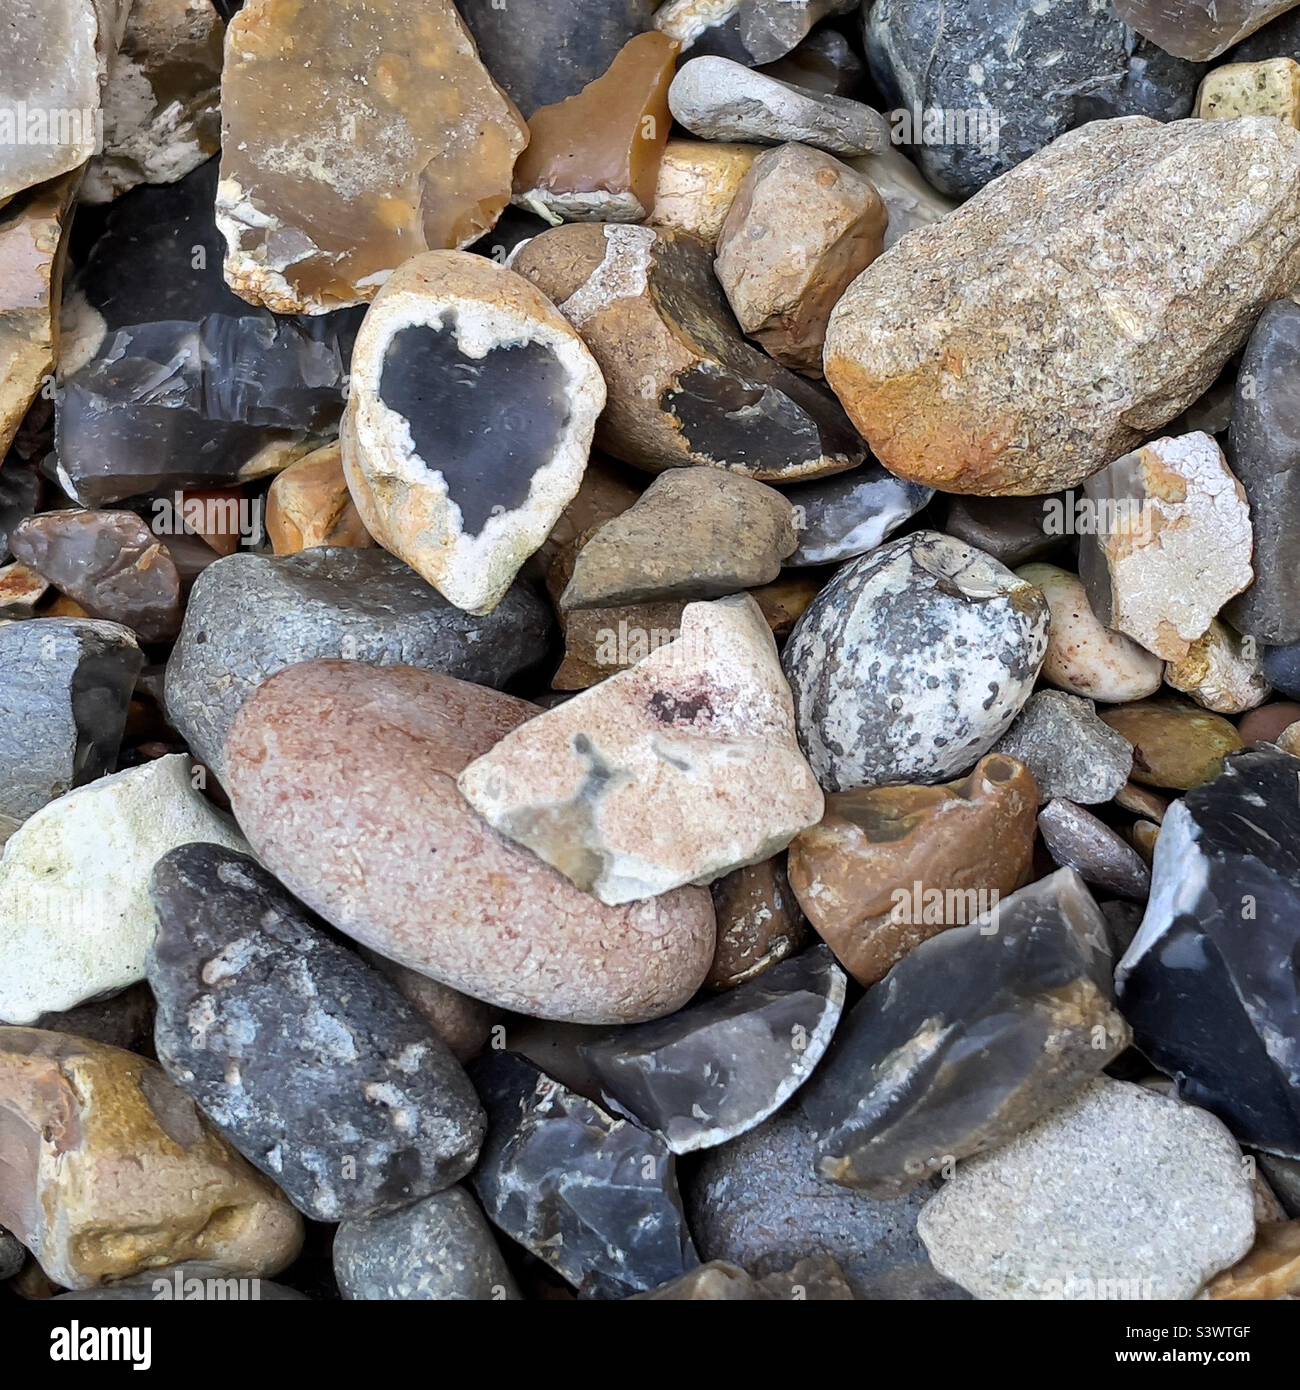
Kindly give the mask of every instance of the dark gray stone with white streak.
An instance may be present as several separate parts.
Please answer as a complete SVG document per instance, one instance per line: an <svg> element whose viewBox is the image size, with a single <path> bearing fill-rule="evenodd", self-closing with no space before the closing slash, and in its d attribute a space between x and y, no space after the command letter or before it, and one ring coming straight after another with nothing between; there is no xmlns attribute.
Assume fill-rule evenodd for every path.
<svg viewBox="0 0 1300 1390"><path fill-rule="evenodd" d="M93 620L49 618L0 625L0 834L0 843L27 818L64 793L114 770L130 700L145 659L129 629L119 624Z"/></svg>
<svg viewBox="0 0 1300 1390"><path fill-rule="evenodd" d="M783 563L790 568L842 562L873 550L931 501L933 489L900 480L872 460L850 472L782 489L785 497L795 509L798 547Z"/></svg>
<svg viewBox="0 0 1300 1390"><path fill-rule="evenodd" d="M929 182L951 196L966 197L1073 128L1094 120L1137 114L1167 121L1189 116L1203 66L1172 57L1125 26L1109 5L1090 0L971 0L956 6L940 0L876 0L866 17L865 40L869 66L889 105L913 113L931 110L965 117L966 138L917 143L916 158ZM981 139L972 134L973 121L983 117L990 125L974 127Z"/></svg>
<svg viewBox="0 0 1300 1390"><path fill-rule="evenodd" d="M527 587L516 583L492 614L477 618L453 606L404 563L384 550L324 547L283 558L238 553L211 565L194 585L182 630L167 667L166 700L169 717L197 758L222 776L224 743L240 707L261 683L289 665L316 659L350 659L377 665L410 665L497 689L544 656L551 619L547 606Z"/></svg>
<svg viewBox="0 0 1300 1390"><path fill-rule="evenodd" d="M818 946L717 997L707 998L665 1018L619 1030L581 1050L599 1081L605 1102L661 1136L675 1154L717 1146L750 1129L778 1109L810 1075L828 1047L843 1006L847 979L827 947Z"/></svg>
<svg viewBox="0 0 1300 1390"><path fill-rule="evenodd" d="M471 1195L458 1185L391 1213L344 1221L334 1237L333 1260L338 1287L345 1299L361 1301L497 1301L518 1299L519 1295L491 1228Z"/></svg>
<svg viewBox="0 0 1300 1390"><path fill-rule="evenodd" d="M493 1051L472 1063L470 1071L489 1116L489 1132L472 1182L489 1218L505 1233L541 1259L587 1297L620 1298L654 1289L686 1272L699 1262L684 1218L673 1157L660 1139L627 1120L613 1117L596 1104L568 1090L518 1054Z"/></svg>
<svg viewBox="0 0 1300 1390"><path fill-rule="evenodd" d="M337 942L263 868L247 857L211 844L190 844L169 852L155 867L150 885L159 927L147 961L147 976L158 1002L155 1042L159 1062L229 1141L313 1220L328 1221L393 1209L438 1191L464 1177L476 1159L486 1122L472 1086L452 1054L390 982Z"/></svg>
<svg viewBox="0 0 1300 1390"><path fill-rule="evenodd" d="M937 783L964 773L1003 736L1029 695L1046 652L1049 614L1043 593L982 552L934 531L919 531L887 544L840 569L800 618L785 648L782 662L793 692L800 742L819 781L827 792L900 783Z"/></svg>
<svg viewBox="0 0 1300 1390"><path fill-rule="evenodd" d="M1300 760L1266 746L1228 758L1222 773L1170 805L1155 849L1151 893L1142 925L1120 964L1115 978L1120 1006L1133 1027L1138 1047L1162 1070L1176 1078L1181 1098L1218 1114L1243 1144L1287 1157L1300 1157L1300 1004L1296 970L1300 957Z"/></svg>

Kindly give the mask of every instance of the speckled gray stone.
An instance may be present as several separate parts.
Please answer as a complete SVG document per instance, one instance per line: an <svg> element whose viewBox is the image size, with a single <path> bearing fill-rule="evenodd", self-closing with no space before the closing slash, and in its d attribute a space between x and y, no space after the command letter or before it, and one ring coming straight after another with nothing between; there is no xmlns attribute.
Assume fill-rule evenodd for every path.
<svg viewBox="0 0 1300 1390"><path fill-rule="evenodd" d="M1206 1280L1246 1254L1255 1238L1252 1188L1239 1149L1224 1126L1210 1114L1132 1083L1100 1078L1079 1097L996 1152L962 1165L920 1213L919 1232L937 1268L982 1299L1191 1299Z"/></svg>
<svg viewBox="0 0 1300 1390"><path fill-rule="evenodd" d="M1099 719L1091 700L1056 691L1042 690L1030 696L1017 719L993 750L1022 761L1030 770L1039 788L1040 804L1059 797L1084 805L1110 801L1127 781L1132 768L1133 750L1126 739Z"/></svg>
<svg viewBox="0 0 1300 1390"><path fill-rule="evenodd" d="M872 460L851 472L783 489L784 495L795 509L798 546L784 562L787 567L806 567L840 562L870 552L930 502L934 490L899 480Z"/></svg>
<svg viewBox="0 0 1300 1390"><path fill-rule="evenodd" d="M797 1099L768 1121L736 1140L708 1153L684 1179L688 1213L703 1260L727 1260L760 1277L786 1270L798 1260L827 1253L840 1263L856 1295L864 1299L960 1298L964 1294L939 1276L930 1264L916 1233L917 1214L935 1188L928 1184L899 1201L879 1201L816 1177L813 1170L815 1134Z"/></svg>
<svg viewBox="0 0 1300 1390"><path fill-rule="evenodd" d="M1049 801L1038 816L1038 826L1046 846L1054 861L1062 867L1074 869L1086 882L1098 888L1140 901L1145 900L1151 885L1149 868L1135 849L1097 817L1068 799L1059 798Z"/></svg>
<svg viewBox="0 0 1300 1390"><path fill-rule="evenodd" d="M211 565L194 585L183 627L167 667L166 700L169 717L197 757L223 778L223 746L242 703L270 676L298 662L330 658L419 667L497 689L545 654L551 615L541 600L525 586L515 585L491 615L475 618L450 604L403 562L381 549L317 548L284 558L238 553Z"/></svg>
<svg viewBox="0 0 1300 1390"><path fill-rule="evenodd" d="M512 1301L520 1296L488 1222L472 1196L459 1185L387 1214L345 1221L337 1229L333 1250L334 1271L341 1293L346 1300L377 1301Z"/></svg>
<svg viewBox="0 0 1300 1390"><path fill-rule="evenodd" d="M987 555L937 532L920 531L889 543L840 569L801 617L784 649L783 664L794 695L800 742L823 788L830 791L900 783L936 783L964 773L1005 733L1031 691L1047 649L1048 607L1041 593Z"/></svg>
<svg viewBox="0 0 1300 1390"><path fill-rule="evenodd" d="M158 1058L173 1081L193 1099L229 1141L307 1215L322 1222L393 1209L452 1185L474 1166L486 1121L468 1078L445 1045L389 981L336 941L258 863L213 844L188 844L162 857L150 885L159 927L147 961L148 980L158 1002L155 1042Z"/></svg>

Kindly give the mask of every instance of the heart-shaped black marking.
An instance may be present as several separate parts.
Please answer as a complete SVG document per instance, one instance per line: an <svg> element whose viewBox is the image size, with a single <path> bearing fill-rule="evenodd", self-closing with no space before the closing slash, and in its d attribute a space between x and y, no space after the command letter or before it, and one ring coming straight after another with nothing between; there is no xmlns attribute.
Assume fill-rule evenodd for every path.
<svg viewBox="0 0 1300 1390"><path fill-rule="evenodd" d="M536 343L498 347L479 360L463 355L456 339L456 314L449 310L438 325L408 326L394 334L385 353L379 388L379 400L406 420L420 461L443 476L451 499L461 510L463 534L480 535L491 515L520 508L526 502L534 475L552 460L569 418L565 371L552 350Z"/></svg>

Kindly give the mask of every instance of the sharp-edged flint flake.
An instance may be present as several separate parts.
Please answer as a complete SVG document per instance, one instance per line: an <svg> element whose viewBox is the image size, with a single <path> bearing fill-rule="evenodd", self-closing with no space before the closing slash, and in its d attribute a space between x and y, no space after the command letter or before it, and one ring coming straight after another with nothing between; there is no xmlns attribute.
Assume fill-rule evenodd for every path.
<svg viewBox="0 0 1300 1390"><path fill-rule="evenodd" d="M407 262L386 286L367 315L354 352L352 386L342 434L344 470L360 516L374 539L407 562L457 607L479 614L491 612L504 596L524 560L542 545L582 481L595 423L607 399L601 373L578 334L529 282L484 258L460 252L434 252Z"/></svg>
<svg viewBox="0 0 1300 1390"><path fill-rule="evenodd" d="M580 1049L600 1084L604 1103L660 1135L675 1154L719 1146L754 1127L780 1107L812 1073L829 1045L843 1005L846 980L827 947L819 946L769 969L759 978L658 1021L619 1030Z"/></svg>
<svg viewBox="0 0 1300 1390"><path fill-rule="evenodd" d="M1300 760L1267 747L1230 758L1222 774L1173 803L1165 817L1154 857L1151 895L1141 929L1119 965L1116 980L1120 1005L1146 1055L1176 1079L1180 1095L1220 1116L1243 1143L1284 1156L1300 1158L1300 1033L1294 964L1300 951L1300 857L1293 829L1300 786Z"/></svg>
<svg viewBox="0 0 1300 1390"><path fill-rule="evenodd" d="M932 500L934 490L899 480L872 460L847 473L785 488L782 493L795 510L798 548L784 561L788 567L807 567L840 562L872 551Z"/></svg>
<svg viewBox="0 0 1300 1390"><path fill-rule="evenodd" d="M1124 22L1168 52L1188 59L1207 60L1216 57L1272 20L1292 9L1297 0L1116 0L1115 10Z"/></svg>
<svg viewBox="0 0 1300 1390"><path fill-rule="evenodd" d="M489 1131L472 1183L491 1220L588 1297L617 1298L654 1289L694 1267L698 1261L682 1209L673 1156L658 1137L568 1090L517 1054L495 1052L472 1064L470 1072L488 1112Z"/></svg>
<svg viewBox="0 0 1300 1390"><path fill-rule="evenodd" d="M666 0L654 16L655 26L682 44L693 54L720 54L748 65L771 63L781 58L795 48L822 18L850 13L856 6L856 0Z"/></svg>

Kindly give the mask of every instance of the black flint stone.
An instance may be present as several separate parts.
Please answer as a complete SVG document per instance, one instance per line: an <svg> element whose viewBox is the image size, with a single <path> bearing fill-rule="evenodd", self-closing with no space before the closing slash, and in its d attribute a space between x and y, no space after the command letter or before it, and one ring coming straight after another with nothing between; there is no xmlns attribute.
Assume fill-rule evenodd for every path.
<svg viewBox="0 0 1300 1390"><path fill-rule="evenodd" d="M230 1142L309 1216L322 1222L393 1209L438 1191L461 1179L475 1162L485 1120L469 1080L444 1044L387 979L335 940L271 876L251 859L215 845L190 844L168 853L155 867L150 885L159 927L147 961L148 980L158 1002L154 1041L160 1063Z"/></svg>
<svg viewBox="0 0 1300 1390"><path fill-rule="evenodd" d="M805 1110L820 1135L816 1161L820 1175L883 1198L903 1193L953 1160L968 1157L1004 1142L1079 1090L1124 1048L1127 1031L1111 1006L1111 959L1106 922L1076 873L1063 870L1001 901L992 919L945 931L911 951L848 1015L824 1064L803 1093Z"/></svg>
<svg viewBox="0 0 1300 1390"><path fill-rule="evenodd" d="M227 288L222 275L224 243L212 216L219 163L214 158L174 185L137 188L114 205L85 265L69 287L74 305L81 296L103 325L90 361L61 377L55 430L59 463L79 502L91 507L149 492L229 484L258 449L277 436L328 430L341 416L343 386L362 310L303 317L278 316L248 304Z"/></svg>
<svg viewBox="0 0 1300 1390"><path fill-rule="evenodd" d="M0 627L0 830L12 828L67 791L113 771L124 729L131 695L145 659L127 630L104 623L52 618L9 623Z"/></svg>
<svg viewBox="0 0 1300 1390"><path fill-rule="evenodd" d="M36 512L40 490L40 475L36 468L23 466L11 460L0 471L0 563L10 556L10 538L14 530L22 521Z"/></svg>
<svg viewBox="0 0 1300 1390"><path fill-rule="evenodd" d="M386 347L378 395L383 404L406 420L417 455L426 467L442 475L450 500L460 508L462 533L480 536L492 515L517 510L527 501L535 473L550 463L569 417L567 374L553 352L542 344L510 345L491 350L482 359L464 356L457 343L455 312L447 312L440 327L408 326L395 333Z"/></svg>
<svg viewBox="0 0 1300 1390"><path fill-rule="evenodd" d="M489 1116L488 1135L472 1181L490 1219L505 1233L540 1258L587 1297L619 1298L658 1287L698 1264L678 1193L674 1158L660 1139L568 1090L516 1053L494 1052L471 1064L470 1071Z"/></svg>
<svg viewBox="0 0 1300 1390"><path fill-rule="evenodd" d="M1300 641L1267 648L1263 653L1261 663L1264 677L1276 692L1293 700L1300 699Z"/></svg>
<svg viewBox="0 0 1300 1390"><path fill-rule="evenodd" d="M1152 892L1142 926L1120 965L1116 980L1120 1007L1134 1029L1137 1044L1154 1063L1175 1078L1181 1097L1220 1116L1243 1144L1290 1157L1300 1156L1300 829L1300 760L1264 747L1228 758L1223 774L1173 803L1162 826L1154 859Z"/></svg>
<svg viewBox="0 0 1300 1390"><path fill-rule="evenodd" d="M777 1109L808 1077L828 1046L843 1004L846 980L827 947L819 946L766 972L759 978L662 1019L622 1029L581 1049L609 1104L662 1136L675 1154L719 1145L753 1127Z"/></svg>

